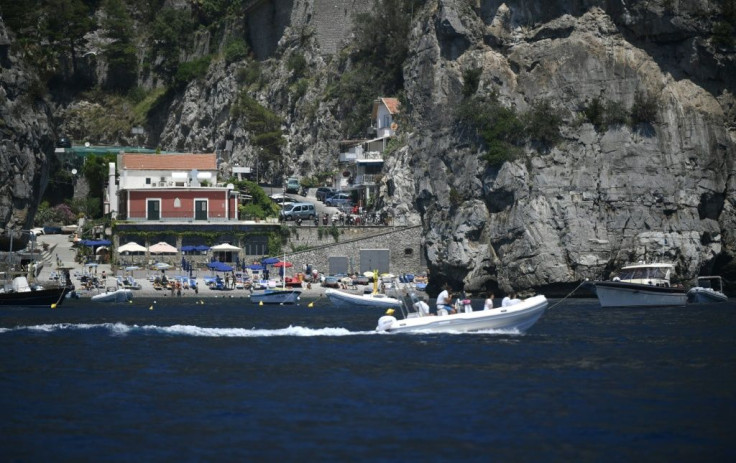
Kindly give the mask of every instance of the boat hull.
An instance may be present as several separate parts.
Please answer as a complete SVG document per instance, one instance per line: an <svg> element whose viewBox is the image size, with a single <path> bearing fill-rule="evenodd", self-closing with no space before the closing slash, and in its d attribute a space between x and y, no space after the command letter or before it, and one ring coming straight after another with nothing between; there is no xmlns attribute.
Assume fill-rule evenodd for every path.
<svg viewBox="0 0 736 463"><path fill-rule="evenodd" d="M65 298L65 294L72 288L64 287L57 288L48 288L28 291L0 293L0 306L50 306L54 304L61 305Z"/></svg>
<svg viewBox="0 0 736 463"><path fill-rule="evenodd" d="M347 293L329 288L325 290L325 294L332 303L338 306L345 306L367 308L387 309L392 308L396 309L402 306L402 300L389 297L383 294L364 294L360 295Z"/></svg>
<svg viewBox="0 0 736 463"><path fill-rule="evenodd" d="M708 288L695 287L690 289L687 294L688 302L695 303L716 303L727 302L728 298L724 293Z"/></svg>
<svg viewBox="0 0 736 463"><path fill-rule="evenodd" d="M685 288L680 288L610 281L603 282L594 282L594 288L601 307L648 307L671 306L682 306L686 305L687 299L687 294Z"/></svg>
<svg viewBox="0 0 736 463"><path fill-rule="evenodd" d="M131 289L119 289L119 290L102 293L92 296L91 299L94 302L126 302L132 300L133 297Z"/></svg>
<svg viewBox="0 0 736 463"><path fill-rule="evenodd" d="M299 301L301 293L300 291L278 290L268 290L261 293L254 293L249 296L252 303L275 304L295 304Z"/></svg>
<svg viewBox="0 0 736 463"><path fill-rule="evenodd" d="M512 306L503 307L486 310L448 315L415 317L399 320L391 316L380 317L377 331L396 332L446 332L450 331L465 332L488 330L497 330L525 332L535 324L547 308L548 304L547 299L540 295L525 300Z"/></svg>

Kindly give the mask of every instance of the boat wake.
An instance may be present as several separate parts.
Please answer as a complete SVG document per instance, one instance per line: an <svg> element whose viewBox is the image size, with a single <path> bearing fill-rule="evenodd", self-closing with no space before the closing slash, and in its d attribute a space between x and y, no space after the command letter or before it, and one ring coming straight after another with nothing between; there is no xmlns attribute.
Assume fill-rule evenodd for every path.
<svg viewBox="0 0 736 463"><path fill-rule="evenodd" d="M398 335L467 334L523 335L517 329L490 329L467 333L451 329L436 331L425 331L419 330L408 333L394 333L371 331L353 331L343 328L330 327L320 328L311 328L299 326L290 326L285 328L277 329L202 327L194 325L176 325L168 326L146 325L131 325L119 323L84 324L66 323L19 326L11 328L0 328L0 335L5 334L24 332L33 333L51 333L101 331L113 336L144 335L167 335L171 336L251 338L260 337L334 337L360 335L386 335L393 336Z"/></svg>
<svg viewBox="0 0 736 463"><path fill-rule="evenodd" d="M20 326L12 328L0 328L0 335L15 332L57 333L64 332L98 330L106 331L113 336L123 336L140 334L145 335L151 335L160 334L174 336L207 337L240 337L244 338L257 337L272 337L277 336L294 337L341 336L375 334L373 331L353 332L343 328L310 328L298 326L290 326L282 329L230 328L203 327L191 325L158 326L154 325L129 325L122 323L82 324L62 323L58 324L47 324L27 326Z"/></svg>

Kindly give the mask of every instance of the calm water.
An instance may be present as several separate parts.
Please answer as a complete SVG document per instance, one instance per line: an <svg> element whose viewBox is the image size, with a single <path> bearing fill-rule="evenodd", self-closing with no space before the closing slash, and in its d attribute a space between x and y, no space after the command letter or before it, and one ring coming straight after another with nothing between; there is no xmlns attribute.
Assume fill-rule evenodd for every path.
<svg viewBox="0 0 736 463"><path fill-rule="evenodd" d="M127 305L94 305L76 300L57 308L7 308L0 310L0 453L5 461L265 461L446 461L736 461L736 424L736 304L698 305L685 308L601 310L594 299L568 300L551 310L525 335L506 333L446 334L373 334L379 312L338 309L323 300L314 307L251 307L236 299L183 300L139 300Z"/></svg>

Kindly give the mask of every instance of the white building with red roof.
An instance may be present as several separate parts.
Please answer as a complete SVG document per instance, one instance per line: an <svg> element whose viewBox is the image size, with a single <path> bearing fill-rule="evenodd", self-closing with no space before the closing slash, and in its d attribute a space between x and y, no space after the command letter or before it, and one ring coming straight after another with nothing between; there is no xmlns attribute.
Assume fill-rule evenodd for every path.
<svg viewBox="0 0 736 463"><path fill-rule="evenodd" d="M110 211L117 211L117 219L136 222L145 221L170 221L183 222L206 221L229 221L238 220L238 192L232 186L218 183L217 174L217 160L215 154L186 154L180 153L162 154L120 153L117 158L117 189L110 189L108 194L111 204ZM117 196L117 205L112 204Z"/></svg>

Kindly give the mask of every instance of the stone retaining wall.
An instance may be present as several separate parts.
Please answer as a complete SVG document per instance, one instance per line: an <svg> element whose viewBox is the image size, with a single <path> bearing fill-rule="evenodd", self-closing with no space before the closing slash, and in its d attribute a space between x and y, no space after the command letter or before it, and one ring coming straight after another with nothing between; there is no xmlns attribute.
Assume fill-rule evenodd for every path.
<svg viewBox="0 0 736 463"><path fill-rule="evenodd" d="M328 262L329 257L342 256L348 257L355 271L360 270L360 249L388 249L390 253L390 272L395 274L408 273L418 274L426 272L426 264L423 257L424 253L421 247L421 226L405 227L338 227L337 242L330 233L331 227L306 227L294 228L287 247L287 260L293 263L298 270L302 269L304 264L309 264L314 268L325 273L329 271ZM310 246L310 250L298 251L300 246ZM298 250L290 252L290 248Z"/></svg>

